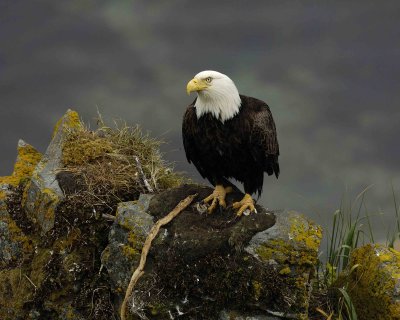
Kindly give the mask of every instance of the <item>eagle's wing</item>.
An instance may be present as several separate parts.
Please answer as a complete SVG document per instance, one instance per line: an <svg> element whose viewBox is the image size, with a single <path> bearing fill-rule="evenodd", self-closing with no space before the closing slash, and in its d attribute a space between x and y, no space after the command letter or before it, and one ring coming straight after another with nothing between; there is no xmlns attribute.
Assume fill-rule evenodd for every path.
<svg viewBox="0 0 400 320"><path fill-rule="evenodd" d="M197 122L197 118L195 110L192 103L187 109L185 113L183 118L182 129L182 133L183 143L187 159L189 163L193 162L193 163L204 179L206 177L206 173L201 163L196 159L199 159L198 154L197 146L196 144L196 140L199 136Z"/></svg>
<svg viewBox="0 0 400 320"><path fill-rule="evenodd" d="M264 164L264 171L270 175L274 173L278 177L280 172L278 160L279 152L279 145L277 139L276 127L269 107L265 103L253 116L253 123L250 138L250 144L251 152L256 159Z"/></svg>

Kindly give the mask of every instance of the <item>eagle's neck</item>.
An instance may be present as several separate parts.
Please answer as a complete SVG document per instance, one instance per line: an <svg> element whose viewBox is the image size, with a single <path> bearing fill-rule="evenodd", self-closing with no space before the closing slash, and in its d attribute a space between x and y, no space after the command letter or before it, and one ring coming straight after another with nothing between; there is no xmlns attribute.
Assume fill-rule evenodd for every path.
<svg viewBox="0 0 400 320"><path fill-rule="evenodd" d="M195 104L197 118L199 119L201 116L207 113L211 113L215 118L220 120L223 124L227 120L231 119L239 112L241 104L241 100L238 92L235 86L228 88L217 88L220 90L213 90L208 91L206 90L198 92L198 97Z"/></svg>

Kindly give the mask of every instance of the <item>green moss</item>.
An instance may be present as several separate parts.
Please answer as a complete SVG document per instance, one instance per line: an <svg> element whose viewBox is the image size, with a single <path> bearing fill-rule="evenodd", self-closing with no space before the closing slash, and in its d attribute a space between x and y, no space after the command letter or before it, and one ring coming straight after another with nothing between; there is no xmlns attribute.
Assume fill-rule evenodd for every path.
<svg viewBox="0 0 400 320"><path fill-rule="evenodd" d="M254 298L257 302L261 296L262 285L259 281L255 280L253 280L252 283L253 288L254 292Z"/></svg>
<svg viewBox="0 0 400 320"><path fill-rule="evenodd" d="M27 301L31 301L35 293L35 289L30 282L26 279L24 270L19 268L8 270L0 270L0 319L8 320L19 319L23 319L25 312L22 308Z"/></svg>
<svg viewBox="0 0 400 320"><path fill-rule="evenodd" d="M370 244L356 249L352 252L349 270L355 265L360 265L356 268L354 268L350 274L341 274L336 284L340 286L344 282L349 282L348 290L355 308L360 319L400 319L400 304L397 300L399 294L397 289L400 283L400 253L395 250L379 245L373 245Z"/></svg>
<svg viewBox="0 0 400 320"><path fill-rule="evenodd" d="M67 141L64 145L62 157L62 161L65 166L75 166L84 165L85 163L92 162L114 152L110 141L104 138L98 136L93 132L82 129L83 130L77 130L69 133Z"/></svg>
<svg viewBox="0 0 400 320"><path fill-rule="evenodd" d="M32 239L26 236L22 231L17 225L13 219L9 216L5 216L0 219L3 221L7 224L9 233L9 237L11 241L17 243L21 246L22 252L24 254L30 254L32 253L34 249ZM21 257L12 257L13 261Z"/></svg>
<svg viewBox="0 0 400 320"><path fill-rule="evenodd" d="M110 128L103 125L99 129L92 131L83 126L77 129L68 131L63 147L62 160L64 166L63 171L73 173L82 183L81 187L85 189L84 200L86 204L98 203L100 199L106 203L111 204L120 202L129 195L129 199L133 199L141 193L147 193L151 190L158 191L177 186L184 182L183 176L173 171L171 165L163 160L159 149L161 142L142 133L139 127L132 128L123 124L114 128ZM146 186L144 179L150 185L151 189Z"/></svg>
<svg viewBox="0 0 400 320"><path fill-rule="evenodd" d="M40 287L44 281L46 277L46 272L45 268L47 264L50 260L52 256L52 250L48 249L38 249L38 250L33 259L31 265L31 269L30 278L32 282L37 286L35 287Z"/></svg>
<svg viewBox="0 0 400 320"><path fill-rule="evenodd" d="M291 273L291 270L289 266L287 266L283 268L279 271L279 274L283 275L287 275Z"/></svg>

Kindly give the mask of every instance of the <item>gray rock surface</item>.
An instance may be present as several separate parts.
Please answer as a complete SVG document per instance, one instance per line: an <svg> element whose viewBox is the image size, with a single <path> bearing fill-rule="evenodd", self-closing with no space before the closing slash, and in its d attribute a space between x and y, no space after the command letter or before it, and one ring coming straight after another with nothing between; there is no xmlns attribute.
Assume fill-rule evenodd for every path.
<svg viewBox="0 0 400 320"><path fill-rule="evenodd" d="M22 244L17 237L15 239L15 230L9 230L15 225L5 207L5 203L0 200L0 270L9 266L13 262L14 262L20 258L22 254Z"/></svg>
<svg viewBox="0 0 400 320"><path fill-rule="evenodd" d="M32 175L30 183L26 191L26 197L23 205L28 215L38 226L42 235L53 228L55 219L55 210L57 206L64 197L63 193L56 178L57 170L62 167L62 149L68 130L73 130L81 125L77 113L73 111L69 110L64 115L57 124L51 141L42 159L38 164Z"/></svg>
<svg viewBox="0 0 400 320"><path fill-rule="evenodd" d="M317 251L309 247L310 243L318 248L320 238L318 233L319 228L299 214L292 212L272 213L258 206L258 214L236 218L234 213L229 209L209 215L198 211L196 204L185 210L161 231L153 244L148 257L144 275L139 281L132 296L131 307L134 313L142 317L152 315L151 319L164 319L182 316L186 319L196 318L203 319L233 319L240 320L305 319L307 312L312 263L317 260ZM111 229L109 237L109 244L102 255L102 261L113 280L115 289L124 291L135 268L138 264L142 246L149 231L154 222L167 214L181 200L190 194L198 193L197 202L210 193L213 189L194 185L186 185L179 188L167 190L153 196L141 195L139 201L122 203L118 207L116 220ZM227 199L228 206L243 195L231 193ZM281 248L289 257L280 260L279 252ZM311 261L302 261L304 257Z"/></svg>
<svg viewBox="0 0 400 320"><path fill-rule="evenodd" d="M147 212L152 195L142 194L137 201L125 202L119 204L116 214L116 219L109 233L109 243L102 255L102 263L106 268L109 274L115 289L121 291L122 288L126 288L128 284L134 269L140 259L141 249L145 239L154 223L154 218Z"/></svg>
<svg viewBox="0 0 400 320"><path fill-rule="evenodd" d="M322 229L303 215L293 211L283 211L276 214L276 221L275 225L254 235L245 250L247 252L264 264L270 266L276 270L284 280L285 287L289 289L287 293L287 297L291 302L284 307L281 305L269 305L268 310L272 313L285 314L289 317L294 317L307 318L312 281L317 261L319 245L322 238Z"/></svg>

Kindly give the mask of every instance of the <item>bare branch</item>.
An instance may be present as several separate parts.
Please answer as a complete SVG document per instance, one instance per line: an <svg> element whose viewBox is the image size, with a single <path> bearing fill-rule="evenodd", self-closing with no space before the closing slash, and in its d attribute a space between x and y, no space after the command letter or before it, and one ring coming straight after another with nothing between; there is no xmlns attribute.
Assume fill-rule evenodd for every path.
<svg viewBox="0 0 400 320"><path fill-rule="evenodd" d="M126 291L124 300L121 307L120 315L122 320L126 320L126 310L127 302L129 298L132 293L134 287L138 280L144 273L144 269L148 253L151 247L152 242L157 235L160 228L164 225L168 223L178 215L182 211L189 206L197 194L193 194L181 201L179 203L170 213L156 222L151 229L146 239L142 249L141 257L139 265L134 272L131 278L130 282Z"/></svg>

